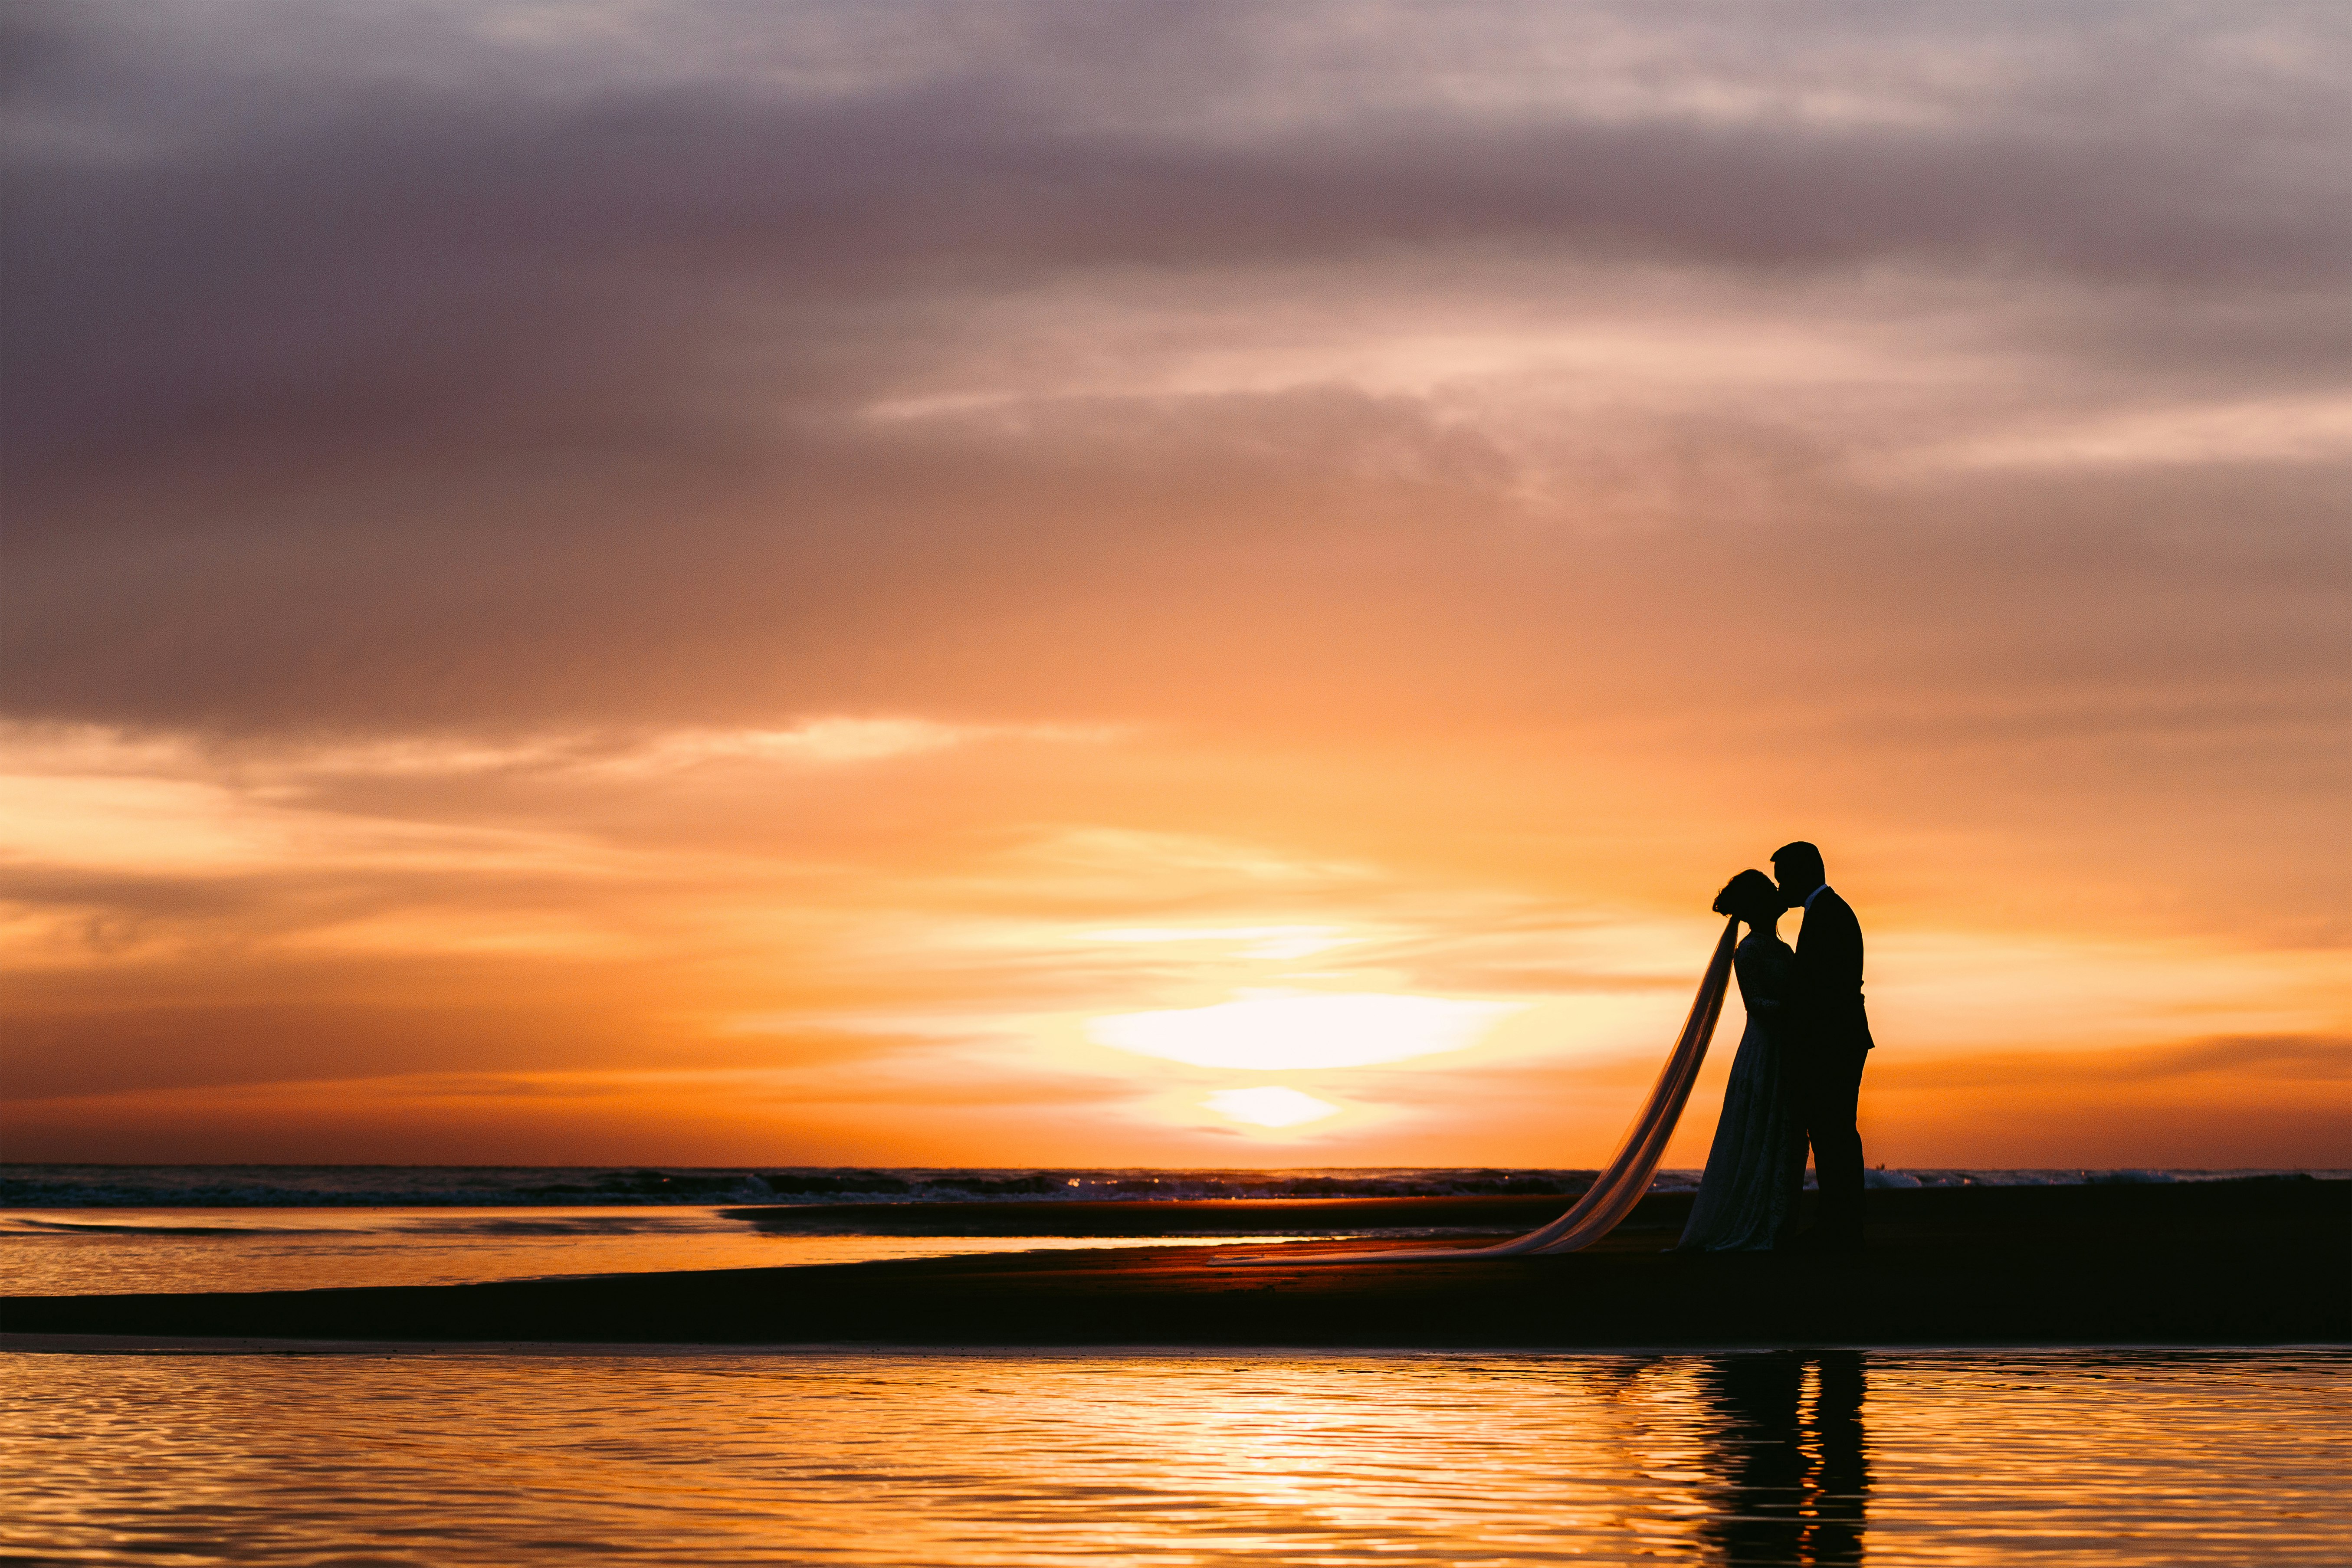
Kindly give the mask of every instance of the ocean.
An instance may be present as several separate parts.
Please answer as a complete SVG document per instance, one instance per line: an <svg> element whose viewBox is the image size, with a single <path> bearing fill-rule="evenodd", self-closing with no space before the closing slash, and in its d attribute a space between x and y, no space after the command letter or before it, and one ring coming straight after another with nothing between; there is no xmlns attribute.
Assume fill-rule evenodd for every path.
<svg viewBox="0 0 2352 1568"><path fill-rule="evenodd" d="M894 1352L869 1349L143 1342L17 1342L0 1393L1 1559L32 1562L261 1564L816 1563L982 1568L1002 1564L1528 1564L1551 1563L2286 1564L2352 1562L2341 1457L2352 1436L2352 1353L2339 1348L1951 1350L1858 1346L1652 1354L1185 1350ZM1057 1235L1056 1207L1078 1200L1558 1194L1566 1205L1592 1173L1574 1171L1153 1171L12 1165L0 1170L0 1265L7 1294L246 1289L471 1280L1222 1239ZM1880 1186L2266 1179L2283 1172L1874 1172ZM977 1203L1034 1209L1034 1235L955 1236L954 1209ZM806 1224L788 1234L754 1228L739 1209L804 1205Z"/></svg>
<svg viewBox="0 0 2352 1568"><path fill-rule="evenodd" d="M1597 1173L1588 1169L1411 1168L1231 1169L529 1166L37 1164L0 1163L0 1210L99 1207L626 1206L757 1202L827 1203L1443 1196L1583 1193ZM2269 1170L2029 1169L2031 1170L1879 1169L1867 1173L1872 1186L2020 1185L2229 1180L2300 1173ZM1661 1170L1653 1190L1688 1191L1697 1185L1697 1170ZM2352 1172L2311 1172L2339 1178Z"/></svg>

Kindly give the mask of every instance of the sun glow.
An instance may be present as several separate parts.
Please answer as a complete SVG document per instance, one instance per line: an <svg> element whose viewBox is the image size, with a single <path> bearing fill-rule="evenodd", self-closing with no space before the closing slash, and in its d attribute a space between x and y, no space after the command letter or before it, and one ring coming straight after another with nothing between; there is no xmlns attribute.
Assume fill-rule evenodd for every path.
<svg viewBox="0 0 2352 1568"><path fill-rule="evenodd" d="M1231 1120L1268 1128L1282 1128L1316 1121L1337 1113L1339 1108L1306 1093L1282 1086L1265 1086L1256 1088L1222 1090L1207 1095L1201 1103L1207 1108Z"/></svg>
<svg viewBox="0 0 2352 1568"><path fill-rule="evenodd" d="M1114 1048L1202 1067L1278 1070L1358 1067L1461 1049L1477 1042L1495 1024L1526 1005L1370 993L1351 994L1244 991L1235 1001L1203 1007L1125 1015L1095 1019L1087 1028L1091 1039Z"/></svg>

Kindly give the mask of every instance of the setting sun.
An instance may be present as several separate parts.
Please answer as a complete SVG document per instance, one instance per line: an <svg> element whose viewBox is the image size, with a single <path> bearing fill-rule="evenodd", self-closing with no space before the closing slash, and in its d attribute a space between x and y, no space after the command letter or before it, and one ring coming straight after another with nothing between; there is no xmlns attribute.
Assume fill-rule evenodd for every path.
<svg viewBox="0 0 2352 1568"><path fill-rule="evenodd" d="M1202 1102L1209 1109L1231 1120L1265 1128L1283 1128L1317 1121L1337 1113L1339 1108L1295 1089L1280 1086L1264 1086L1256 1088L1216 1091L1205 1097Z"/></svg>

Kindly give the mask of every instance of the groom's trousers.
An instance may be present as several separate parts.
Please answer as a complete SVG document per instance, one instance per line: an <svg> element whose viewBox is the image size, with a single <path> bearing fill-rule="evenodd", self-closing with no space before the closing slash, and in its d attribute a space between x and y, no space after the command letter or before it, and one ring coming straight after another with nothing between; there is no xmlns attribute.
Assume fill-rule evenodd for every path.
<svg viewBox="0 0 2352 1568"><path fill-rule="evenodd" d="M1860 1239L1863 1220L1864 1154L1856 1123L1859 1086L1870 1047L1864 1041L1811 1042L1801 1054L1799 1079L1799 1107L1805 1136L1811 1148L1819 1201L1814 1227L1822 1236L1842 1241Z"/></svg>

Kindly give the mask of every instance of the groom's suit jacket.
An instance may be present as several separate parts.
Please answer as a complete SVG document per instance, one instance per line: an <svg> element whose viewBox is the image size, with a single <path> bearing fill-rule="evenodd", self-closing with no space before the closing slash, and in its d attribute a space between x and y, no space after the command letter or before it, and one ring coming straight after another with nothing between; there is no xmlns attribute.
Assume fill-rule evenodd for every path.
<svg viewBox="0 0 2352 1568"><path fill-rule="evenodd" d="M1789 1000L1790 1021L1801 1047L1873 1047L1863 996L1864 942L1857 919L1850 906L1832 890L1824 889L1805 911L1790 978Z"/></svg>

